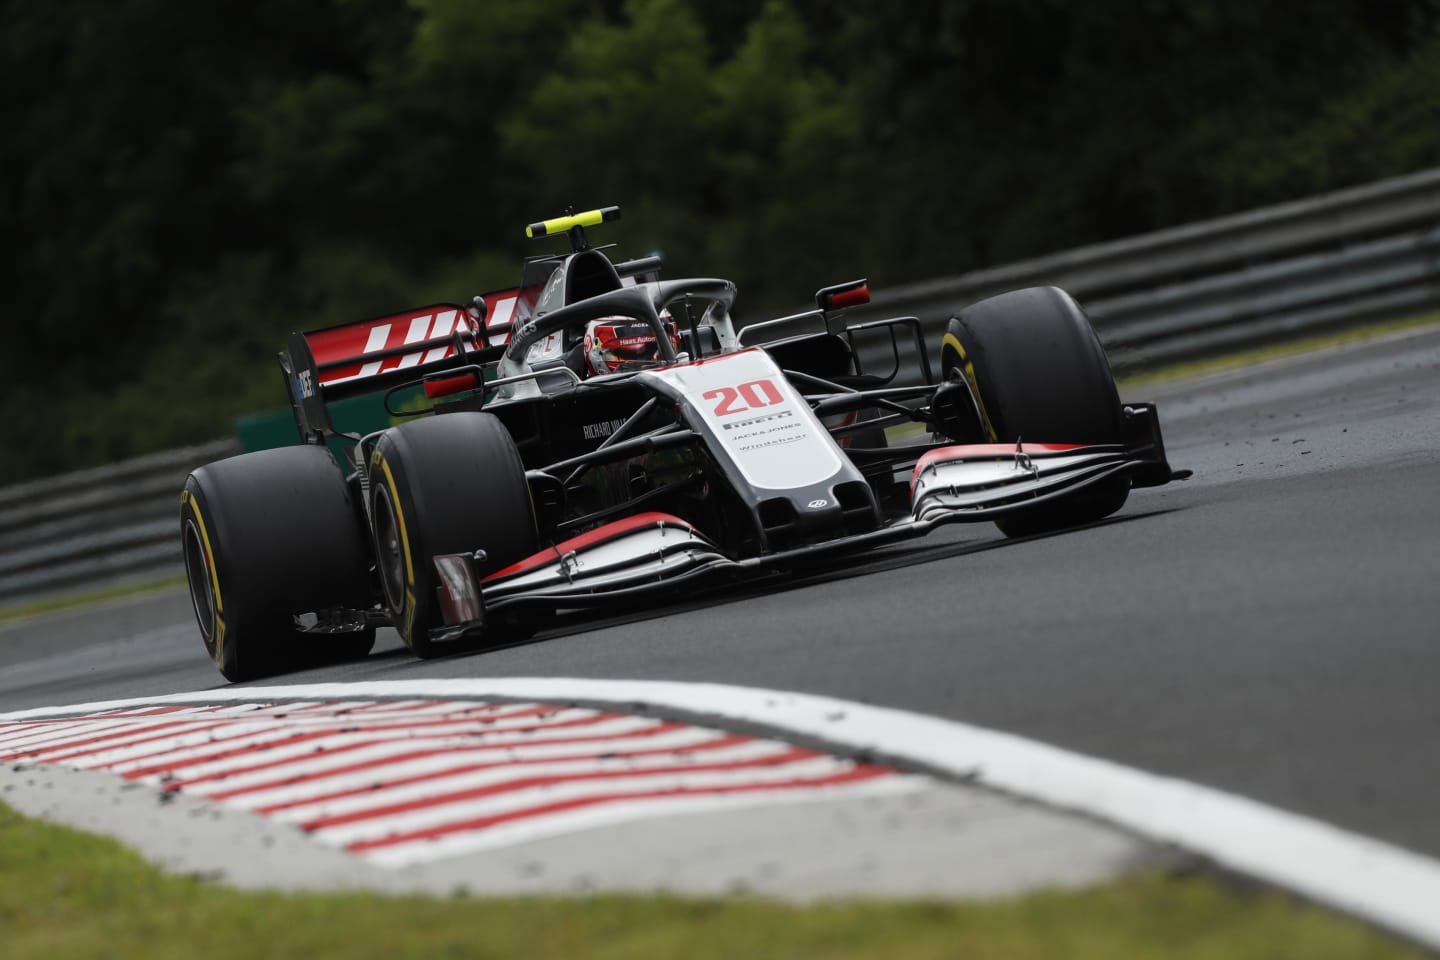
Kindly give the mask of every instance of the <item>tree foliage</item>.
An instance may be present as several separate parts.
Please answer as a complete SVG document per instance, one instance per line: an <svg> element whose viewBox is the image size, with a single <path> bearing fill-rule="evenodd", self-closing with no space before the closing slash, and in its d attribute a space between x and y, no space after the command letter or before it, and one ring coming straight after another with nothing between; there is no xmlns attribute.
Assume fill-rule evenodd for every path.
<svg viewBox="0 0 1440 960"><path fill-rule="evenodd" d="M519 226L572 205L623 204L626 218L606 235L633 252L663 251L674 272L730 276L742 285L742 312L792 306L821 284L860 275L894 285L1320 192L1440 163L1440 4L1435 0L1277 0L1264 4L1154 0L854 0L329 0L186 5L160 0L4 0L0 15L1 228L13 241L0 278L9 300L3 352L4 482L227 433L230 417L280 400L272 356L285 333L512 283L523 248Z"/></svg>

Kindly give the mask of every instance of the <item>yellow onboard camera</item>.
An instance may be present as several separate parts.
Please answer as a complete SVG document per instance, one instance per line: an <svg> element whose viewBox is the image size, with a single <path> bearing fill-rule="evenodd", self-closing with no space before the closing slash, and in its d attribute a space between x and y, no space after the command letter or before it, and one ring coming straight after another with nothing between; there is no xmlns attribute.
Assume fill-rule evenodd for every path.
<svg viewBox="0 0 1440 960"><path fill-rule="evenodd" d="M562 233L568 234L573 249L578 251L588 248L584 228L618 220L620 216L620 209L617 205L577 213L571 208L565 216L530 224L526 229L527 238L536 238L552 236Z"/></svg>

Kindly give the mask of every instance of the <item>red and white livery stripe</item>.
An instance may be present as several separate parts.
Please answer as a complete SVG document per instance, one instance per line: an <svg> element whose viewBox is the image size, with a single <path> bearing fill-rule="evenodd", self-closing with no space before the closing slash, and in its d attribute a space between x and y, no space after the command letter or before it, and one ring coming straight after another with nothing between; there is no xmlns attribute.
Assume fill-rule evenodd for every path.
<svg viewBox="0 0 1440 960"><path fill-rule="evenodd" d="M413 344L450 337L459 324L463 331L469 329L468 321L456 307L431 308L414 314L400 314L372 321L307 334L307 341L317 364L353 361L349 364L321 371L320 382L326 386L377 375L382 372L412 367L446 358L454 353L453 345L438 346L381 359L367 360L367 356Z"/></svg>

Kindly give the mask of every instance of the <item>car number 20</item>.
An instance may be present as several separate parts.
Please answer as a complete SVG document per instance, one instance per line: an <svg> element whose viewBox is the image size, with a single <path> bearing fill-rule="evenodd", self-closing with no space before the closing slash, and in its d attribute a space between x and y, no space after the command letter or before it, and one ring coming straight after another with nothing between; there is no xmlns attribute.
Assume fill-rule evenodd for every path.
<svg viewBox="0 0 1440 960"><path fill-rule="evenodd" d="M784 402L784 397L771 379L766 378L742 383L735 387L723 387L707 391L701 395L705 401L717 401L714 411L715 417L724 417L744 412L748 410L770 406Z"/></svg>

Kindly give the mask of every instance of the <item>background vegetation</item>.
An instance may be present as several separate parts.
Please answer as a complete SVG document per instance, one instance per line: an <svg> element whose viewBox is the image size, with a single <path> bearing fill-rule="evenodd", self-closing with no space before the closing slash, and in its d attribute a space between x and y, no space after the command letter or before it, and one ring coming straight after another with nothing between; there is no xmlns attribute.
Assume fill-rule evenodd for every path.
<svg viewBox="0 0 1440 960"><path fill-rule="evenodd" d="M1435 0L1174 0L473 0L254 0L244 4L135 0L0 0L0 141L3 321L0 483L226 434L234 415L284 402L272 360L284 333L508 285L516 278L524 223L576 206L621 203L626 219L606 234L633 254L662 250L675 273L726 275L742 284L741 315L796 304L822 284L867 274L877 286L942 275L1381 178L1440 163L1440 3Z"/></svg>

